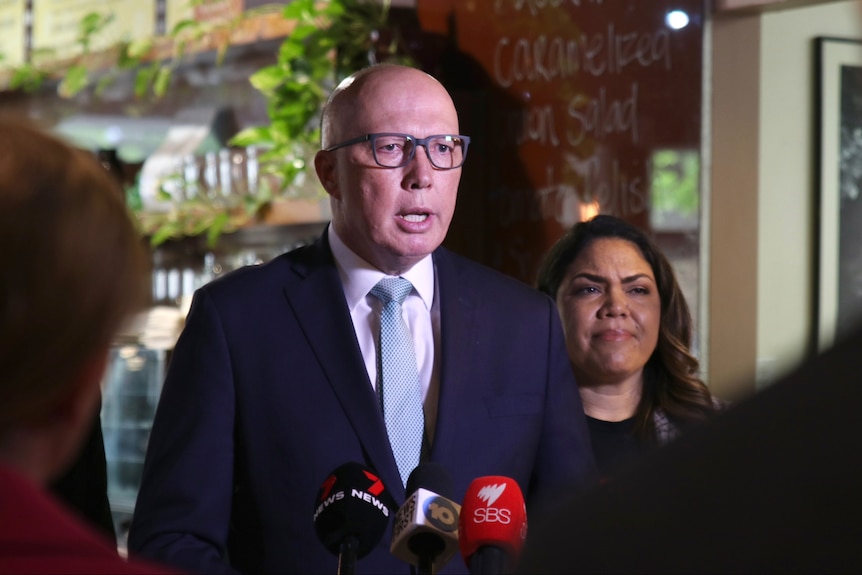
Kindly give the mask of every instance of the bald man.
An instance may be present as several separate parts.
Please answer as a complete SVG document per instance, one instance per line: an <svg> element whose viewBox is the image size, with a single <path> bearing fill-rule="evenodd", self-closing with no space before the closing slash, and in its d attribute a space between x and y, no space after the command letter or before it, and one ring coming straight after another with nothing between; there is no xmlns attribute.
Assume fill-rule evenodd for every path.
<svg viewBox="0 0 862 575"><path fill-rule="evenodd" d="M460 503L471 481L478 476L503 475L518 481L530 504L561 488L574 488L595 471L582 410L553 301L527 286L440 248L452 218L470 137L459 134L458 114L448 93L433 77L413 68L385 64L360 71L339 84L322 113L322 146L313 165L330 198L333 221L314 244L284 254L265 265L239 270L198 290L174 354L154 423L129 543L132 550L197 572L335 573L338 562L316 537L312 520L318 489L331 472L345 462L358 462L381 478L394 500L393 511L405 501L405 469L399 466L391 446L399 432L386 430L377 351L382 303L371 291L382 280L409 280L401 315L413 342L424 426L418 460L438 463L450 473L456 502ZM410 566L389 554L390 530L357 566L357 573L410 573ZM455 557L440 572L466 572L464 561Z"/></svg>

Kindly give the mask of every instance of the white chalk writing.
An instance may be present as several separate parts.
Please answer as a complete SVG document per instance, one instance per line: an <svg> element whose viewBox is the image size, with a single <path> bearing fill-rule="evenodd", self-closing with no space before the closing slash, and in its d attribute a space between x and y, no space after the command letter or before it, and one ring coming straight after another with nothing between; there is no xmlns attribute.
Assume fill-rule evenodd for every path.
<svg viewBox="0 0 862 575"><path fill-rule="evenodd" d="M502 14L507 7L512 9L516 12L528 11L532 15L537 15L542 10L547 8L554 9L566 5L574 7L579 7L583 4L602 4L603 0L503 0L495 0L494 9L497 14Z"/></svg>
<svg viewBox="0 0 862 575"><path fill-rule="evenodd" d="M510 87L515 81L548 82L573 78L582 72L595 77L624 74L631 66L647 68L657 65L668 71L672 67L669 32L666 27L653 32L618 32L612 22L604 34L582 34L578 37L568 38L559 36L551 37L541 34L534 38L513 38L505 36L498 40L494 51L493 70L495 80L501 87Z"/></svg>

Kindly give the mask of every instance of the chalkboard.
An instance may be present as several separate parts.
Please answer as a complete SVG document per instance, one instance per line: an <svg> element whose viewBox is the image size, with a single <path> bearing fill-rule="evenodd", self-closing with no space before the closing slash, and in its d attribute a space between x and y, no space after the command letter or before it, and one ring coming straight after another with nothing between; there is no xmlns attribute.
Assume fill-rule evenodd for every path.
<svg viewBox="0 0 862 575"><path fill-rule="evenodd" d="M425 33L440 35L442 49L422 63L450 89L458 108L463 132L473 138L459 193L459 202L448 243L454 248L531 284L540 261L553 242L572 224L599 212L621 216L652 233L673 260L690 303L696 309L699 242L699 187L702 104L703 4L694 0L417 0L418 24ZM667 22L673 9L688 18L685 26L676 29Z"/></svg>

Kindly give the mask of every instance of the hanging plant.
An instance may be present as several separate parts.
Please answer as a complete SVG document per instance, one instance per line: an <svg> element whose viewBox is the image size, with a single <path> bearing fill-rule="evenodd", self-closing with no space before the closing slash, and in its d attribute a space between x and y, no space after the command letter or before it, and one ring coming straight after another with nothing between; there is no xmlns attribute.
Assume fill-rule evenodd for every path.
<svg viewBox="0 0 862 575"><path fill-rule="evenodd" d="M321 198L320 187L303 185L309 159L319 143L319 113L333 87L350 73L381 60L412 64L398 33L389 25L390 0L294 0L286 5L273 3L251 9L225 22L200 22L188 19L177 23L167 35L119 43L106 50L92 51L93 41L114 20L111 14L89 13L80 21L75 57L61 61L51 52L39 53L36 64L29 63L7 70L7 87L36 90L49 78L59 78L58 93L69 99L90 88L96 98L121 72L134 72L134 95L139 99L163 97L170 88L173 72L187 55L207 47L217 51L217 64L221 63L230 44L231 34L247 21L263 15L278 13L293 28L279 46L276 63L251 75L250 82L266 99L268 123L243 130L229 141L231 146L257 149L261 184L238 200L210 194L186 195L176 181L181 175L167 176L160 187L157 199L171 203L167 211L149 212L132 205L142 230L155 246L171 238L206 234L210 245L215 245L220 235L248 224L279 198ZM192 6L206 4L214 0L190 0Z"/></svg>
<svg viewBox="0 0 862 575"><path fill-rule="evenodd" d="M333 0L323 3L312 0L293 0L282 12L283 18L296 23L293 31L280 46L276 63L257 72L250 79L253 86L263 94L267 101L268 125L245 129L232 139L231 144L239 146L257 146L267 151L261 156L262 169L280 180L284 194L291 194L291 187L306 170L308 158L319 142L319 113L333 87L343 78L361 68L377 62L382 53L387 61L412 62L397 34L381 34L390 28L388 20L391 1ZM383 36L391 38L384 44L380 41Z"/></svg>

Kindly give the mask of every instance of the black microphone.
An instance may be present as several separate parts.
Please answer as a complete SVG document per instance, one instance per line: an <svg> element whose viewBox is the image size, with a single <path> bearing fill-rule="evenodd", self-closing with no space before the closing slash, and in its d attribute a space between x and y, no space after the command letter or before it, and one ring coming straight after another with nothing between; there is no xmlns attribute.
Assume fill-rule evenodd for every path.
<svg viewBox="0 0 862 575"><path fill-rule="evenodd" d="M430 462L417 466L410 475L406 486L407 500L396 513L390 549L393 555L406 562L417 567L417 575L430 575L435 573L435 569L445 564L458 550L458 528L460 505L451 500L452 486L448 473L441 465Z"/></svg>
<svg viewBox="0 0 862 575"><path fill-rule="evenodd" d="M358 463L350 462L337 467L326 479L318 492L315 502L313 521L317 536L329 551L338 556L338 575L352 575L355 571L356 560L365 556L377 545L386 530L392 511L395 507L394 500L377 475Z"/></svg>

